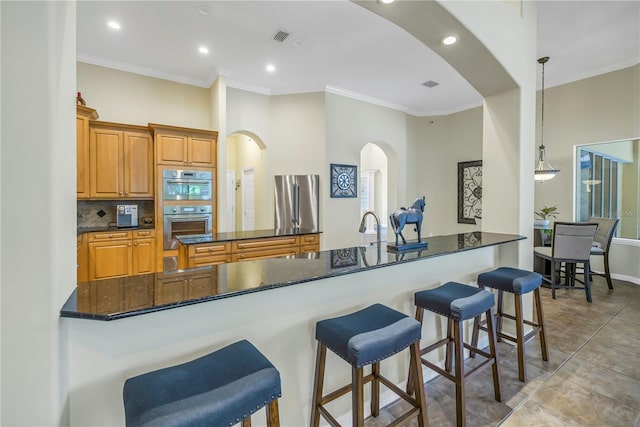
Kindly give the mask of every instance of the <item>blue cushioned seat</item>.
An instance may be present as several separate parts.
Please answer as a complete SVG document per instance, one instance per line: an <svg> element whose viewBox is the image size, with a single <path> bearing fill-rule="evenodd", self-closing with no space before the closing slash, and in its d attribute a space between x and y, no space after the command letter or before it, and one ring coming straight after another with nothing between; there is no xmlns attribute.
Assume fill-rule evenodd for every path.
<svg viewBox="0 0 640 427"><path fill-rule="evenodd" d="M535 272L509 267L500 267L492 271L479 274L477 280L479 288L492 288L498 290L498 301L496 315L496 332L499 339L506 339L516 344L518 356L518 369L520 381L526 382L525 343L530 338L539 333L543 361L548 361L548 356L544 326L544 322L540 290L543 279L541 275ZM522 295L532 292L537 322L525 320L523 316L523 306ZM508 292L514 295L514 306L515 316L503 312L503 292ZM502 332L502 322L503 318L514 320L516 332L515 337ZM472 346L477 344L479 330L487 329L477 318L474 322L472 337ZM524 324L534 327L525 334ZM540 249L551 251L551 248L544 247ZM470 357L475 357L472 352Z"/></svg>
<svg viewBox="0 0 640 427"><path fill-rule="evenodd" d="M362 310L340 317L318 321L316 328L316 339L325 345L348 362L354 367L359 368L381 360L401 351L421 338L421 324L414 319L380 304L375 304Z"/></svg>
<svg viewBox="0 0 640 427"><path fill-rule="evenodd" d="M388 389L404 399L412 407L398 418L404 420L415 416L419 426L424 426L428 423L422 371L420 367L420 352L421 324L416 320L381 304L375 304L351 314L316 322L317 352L310 426L320 427L320 420L323 416L331 425L339 425L325 405L351 391L351 403L352 426L364 426L364 385L371 382L371 417L377 417L380 413L380 384L384 384ZM411 373L408 381L416 391L413 398L381 374L381 361L405 349L409 349L410 355L409 369ZM331 350L351 365L351 383L324 395L324 381L327 349ZM364 376L363 372L366 365L371 365L371 375Z"/></svg>
<svg viewBox="0 0 640 427"><path fill-rule="evenodd" d="M123 393L126 421L127 426L229 426L237 423L272 401L281 396L281 385L279 372L262 353L246 340L242 340L209 354L189 362L140 375L126 380Z"/></svg>
<svg viewBox="0 0 640 427"><path fill-rule="evenodd" d="M448 282L438 288L426 290L415 293L415 304L417 306L442 315L455 320L464 320L476 317L485 312L494 305L494 297L491 292L481 289L455 282Z"/></svg>
<svg viewBox="0 0 640 427"><path fill-rule="evenodd" d="M422 356L446 346L444 368L423 357L420 363L455 383L456 409L456 426L466 426L466 414L465 377L471 375L477 370L490 365L492 369L494 396L497 401L501 401L500 383L495 328L493 321L494 296L492 292L482 289L456 282L448 282L436 288L417 292L414 295L416 310L416 319L422 322L425 310L447 317L446 337L420 350ZM475 318L476 323L484 312L489 325L487 329L489 342L489 353L477 347L477 343L465 344L464 339L463 325L465 320ZM463 354L465 347L473 354L477 353L487 359L466 372ZM408 385L407 389L409 393L413 392L413 388ZM454 360L456 369L452 372Z"/></svg>
<svg viewBox="0 0 640 427"><path fill-rule="evenodd" d="M492 271L478 274L478 285L493 288L517 294L525 294L534 290L542 285L542 276L534 272L508 267L501 267Z"/></svg>

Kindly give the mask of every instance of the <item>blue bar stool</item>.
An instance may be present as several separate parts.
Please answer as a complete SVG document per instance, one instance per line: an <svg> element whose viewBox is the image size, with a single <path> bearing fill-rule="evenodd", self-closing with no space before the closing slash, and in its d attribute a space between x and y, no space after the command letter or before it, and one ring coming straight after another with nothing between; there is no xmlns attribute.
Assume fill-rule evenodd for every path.
<svg viewBox="0 0 640 427"><path fill-rule="evenodd" d="M540 287L542 283L542 276L536 272L507 267L501 267L492 271L480 274L477 281L480 288L488 287L499 290L496 316L497 332L498 337L514 342L517 346L519 379L522 382L526 381L525 342L538 332L539 334L542 358L545 362L549 359L545 334L544 321L540 292ZM534 301L537 323L523 319L522 295L534 291ZM515 317L503 312L503 295L505 291L514 294L515 306ZM516 338L502 333L502 318L507 318L515 321L516 331ZM472 345L477 344L478 330L487 328L477 318L474 324ZM530 325L534 328L524 336L524 324Z"/></svg>
<svg viewBox="0 0 640 427"><path fill-rule="evenodd" d="M493 376L494 397L497 401L501 401L496 335L494 325L492 321L493 317L494 296L491 292L455 282L447 282L439 287L415 293L416 318L422 325L424 309L447 317L447 337L440 340L420 350L422 356L446 344L445 370L421 357L421 363L455 383L456 389L456 414L457 426L466 426L465 395L465 379L471 376L479 369L491 363ZM485 312L487 319L490 352L487 353L473 346L464 343L463 334L463 321L472 318L478 319ZM469 371L465 373L463 354L464 347L483 356L487 359ZM411 377L416 371L410 367L410 377L407 387L409 394L413 393ZM455 355L455 373L451 375L452 365L452 350Z"/></svg>
<svg viewBox="0 0 640 427"><path fill-rule="evenodd" d="M123 392L126 426L231 426L242 421L242 426L250 426L251 414L267 405L267 426L279 426L278 399L281 395L281 385L279 372L262 353L246 340L242 340L207 355L180 365L173 366L143 374L126 380Z"/></svg>
<svg viewBox="0 0 640 427"><path fill-rule="evenodd" d="M425 426L427 417L422 372L419 368L419 343L421 335L421 325L412 318L383 305L375 304L362 310L343 316L317 322L316 326L317 352L311 420L311 427L318 427L321 414L332 426L339 426L338 422L327 410L324 405L352 391L352 425L359 427L364 426L364 384L371 382L371 412L374 417L379 415L379 402L380 382L413 406L409 411L396 421L396 423L416 415L420 427ZM389 357L407 348L409 346L411 356L410 365L417 369L414 381L417 397L413 398L380 374L380 361ZM323 385L327 347L352 366L352 383L323 396ZM367 365L372 365L371 375L363 376L363 367Z"/></svg>

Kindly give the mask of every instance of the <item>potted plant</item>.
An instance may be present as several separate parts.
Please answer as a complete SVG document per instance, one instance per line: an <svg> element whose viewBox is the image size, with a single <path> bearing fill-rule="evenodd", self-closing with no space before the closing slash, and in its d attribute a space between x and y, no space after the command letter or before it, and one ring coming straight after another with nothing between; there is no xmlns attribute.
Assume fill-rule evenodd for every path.
<svg viewBox="0 0 640 427"><path fill-rule="evenodd" d="M549 206L544 206L543 208L537 211L534 211L534 213L539 219L534 220L534 226L542 226L544 227L549 225L549 218L556 218L559 213L556 206L547 207Z"/></svg>

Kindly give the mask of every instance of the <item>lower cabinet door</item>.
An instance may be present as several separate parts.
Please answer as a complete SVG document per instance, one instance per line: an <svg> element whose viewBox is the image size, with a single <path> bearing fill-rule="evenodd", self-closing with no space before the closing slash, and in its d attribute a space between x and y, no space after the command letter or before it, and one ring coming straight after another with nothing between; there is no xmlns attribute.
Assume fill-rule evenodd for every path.
<svg viewBox="0 0 640 427"><path fill-rule="evenodd" d="M132 247L131 240L125 240L114 242L97 242L89 244L89 253L90 263L89 280L97 280L114 277L128 276L132 275Z"/></svg>
<svg viewBox="0 0 640 427"><path fill-rule="evenodd" d="M155 238L148 238L144 239L133 239L133 257L132 261L133 265L133 275L147 274L155 272L156 254L156 242Z"/></svg>

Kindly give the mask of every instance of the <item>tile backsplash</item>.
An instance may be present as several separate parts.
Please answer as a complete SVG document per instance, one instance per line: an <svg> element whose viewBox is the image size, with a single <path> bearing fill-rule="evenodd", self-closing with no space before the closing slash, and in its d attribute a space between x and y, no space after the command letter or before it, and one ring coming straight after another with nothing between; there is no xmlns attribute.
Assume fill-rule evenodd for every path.
<svg viewBox="0 0 640 427"><path fill-rule="evenodd" d="M77 227L91 227L116 226L116 205L121 204L134 204L138 205L139 223L143 225L145 217L151 218L155 225L155 219L154 201L150 200L138 200L116 201L112 200L96 201L93 200L89 201L77 201L77 211L78 215L77 222Z"/></svg>

